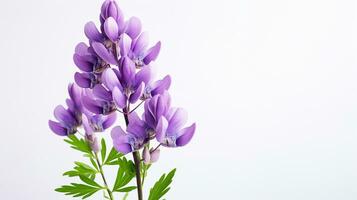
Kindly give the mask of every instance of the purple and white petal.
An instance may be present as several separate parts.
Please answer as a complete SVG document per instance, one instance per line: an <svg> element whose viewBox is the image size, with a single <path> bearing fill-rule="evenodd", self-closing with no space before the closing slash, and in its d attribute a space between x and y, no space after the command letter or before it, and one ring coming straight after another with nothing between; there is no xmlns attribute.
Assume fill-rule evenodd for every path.
<svg viewBox="0 0 357 200"><path fill-rule="evenodd" d="M126 31L125 29L126 34L127 34L133 39L138 38L136 37L140 34L141 30L141 21L136 17L131 17L127 22L126 27Z"/></svg>
<svg viewBox="0 0 357 200"><path fill-rule="evenodd" d="M74 77L76 84L83 88L91 88L92 86L92 81L91 74L87 73L82 73L76 72L74 76Z"/></svg>
<svg viewBox="0 0 357 200"><path fill-rule="evenodd" d="M60 123L52 121L53 120L49 120L48 123L49 126L52 131L56 134L60 136L66 136L68 134L67 129L60 124Z"/></svg>
<svg viewBox="0 0 357 200"><path fill-rule="evenodd" d="M112 113L108 115L102 117L104 118L103 121L103 125L102 123L103 129L106 129L113 125L115 123L117 116L115 112Z"/></svg>
<svg viewBox="0 0 357 200"><path fill-rule="evenodd" d="M102 107L100 102L97 101L99 100L95 100L87 96L83 96L82 101L83 104L85 108L92 112L92 113L99 114L103 114L103 107Z"/></svg>
<svg viewBox="0 0 357 200"><path fill-rule="evenodd" d="M151 67L149 66L144 66L135 76L135 84L136 86L142 83L142 82L146 84L148 84L150 82L152 75Z"/></svg>
<svg viewBox="0 0 357 200"><path fill-rule="evenodd" d="M184 109L180 108L177 108L173 114L170 118L167 118L169 124L167 129L168 133L174 133L181 129L185 124L187 121L187 113Z"/></svg>
<svg viewBox="0 0 357 200"><path fill-rule="evenodd" d="M75 126L76 124L76 120L72 114L61 105L58 105L54 110L54 115L56 119L60 122L62 122L67 125L70 126Z"/></svg>
<svg viewBox="0 0 357 200"><path fill-rule="evenodd" d="M119 81L118 77L114 71L112 70L114 69L107 68L109 69L105 69L102 75L102 80L105 86L111 91L113 91L114 87L118 87L121 91L122 89L122 87Z"/></svg>
<svg viewBox="0 0 357 200"><path fill-rule="evenodd" d="M196 128L196 124L195 123L188 127L181 130L177 133L176 145L179 146L183 146L189 143L193 136Z"/></svg>
<svg viewBox="0 0 357 200"><path fill-rule="evenodd" d="M132 40L127 34L122 34L119 44L120 48L120 52L121 56L129 56L131 50Z"/></svg>
<svg viewBox="0 0 357 200"><path fill-rule="evenodd" d="M81 70L85 72L92 72L93 70L93 65L94 67L93 63L92 63L85 59L81 56L77 54L74 54L73 56L73 60L76 66Z"/></svg>
<svg viewBox="0 0 357 200"><path fill-rule="evenodd" d="M104 29L105 33L109 39L113 42L117 42L116 41L118 38L119 34L118 25L116 21L115 21L113 17L110 17L106 19L104 25Z"/></svg>
<svg viewBox="0 0 357 200"><path fill-rule="evenodd" d="M112 92L113 100L115 104L118 108L123 109L125 106L126 108L126 102L127 98L126 97L118 87L114 87L113 91Z"/></svg>
<svg viewBox="0 0 357 200"><path fill-rule="evenodd" d="M156 130L156 138L158 142L163 144L165 143L166 133L168 125L168 123L166 119L164 118L166 117L160 117L160 120L159 118L158 122L155 132Z"/></svg>
<svg viewBox="0 0 357 200"><path fill-rule="evenodd" d="M132 45L133 52L136 57L140 57L144 56L146 48L147 48L149 39L148 36L149 35L145 32L144 32L140 34L140 35L135 41Z"/></svg>
<svg viewBox="0 0 357 200"><path fill-rule="evenodd" d="M163 94L164 92L164 91L168 90L171 84L171 79L170 75L165 76L162 80L160 80L155 82L152 87L151 94L153 96L157 95L158 94Z"/></svg>
<svg viewBox="0 0 357 200"><path fill-rule="evenodd" d="M131 94L129 99L130 103L134 104L142 95L144 90L144 83L141 83L137 89L136 89L134 93Z"/></svg>
<svg viewBox="0 0 357 200"><path fill-rule="evenodd" d="M92 22L88 22L85 26L84 30L85 34L89 40L98 42L102 42L103 41L103 37L101 33L99 31L94 23L94 22L90 21Z"/></svg>
<svg viewBox="0 0 357 200"><path fill-rule="evenodd" d="M112 95L110 91L109 91L101 85L97 84L98 85L94 86L93 90L93 94L97 97L106 101L112 101Z"/></svg>
<svg viewBox="0 0 357 200"><path fill-rule="evenodd" d="M161 43L160 41L157 43L147 51L147 55L144 57L143 61L145 65L147 65L152 61L156 60L157 56L158 57L161 47Z"/></svg>
<svg viewBox="0 0 357 200"><path fill-rule="evenodd" d="M118 65L118 63L115 57L112 52L110 52L102 43L96 42L94 42L93 41L92 46L97 55L106 62L110 64L117 65Z"/></svg>

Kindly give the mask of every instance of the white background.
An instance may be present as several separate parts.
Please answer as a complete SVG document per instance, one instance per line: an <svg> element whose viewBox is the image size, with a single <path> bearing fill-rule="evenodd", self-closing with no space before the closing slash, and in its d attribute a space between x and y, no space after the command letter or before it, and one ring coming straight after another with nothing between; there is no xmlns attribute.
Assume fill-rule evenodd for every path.
<svg viewBox="0 0 357 200"><path fill-rule="evenodd" d="M153 166L147 181L146 189L163 173L178 167L172 190L167 195L168 200L196 199L283 200L353 200L357 199L357 50L357 2L345 0L219 0L123 0L118 3L127 17L135 15L141 18L145 29L150 32L152 44L158 40L162 41L162 50L156 63L158 78L169 73L173 78L172 93L174 105L188 109L190 122L197 122L197 131L193 140L187 147L179 149L165 149L158 164ZM53 119L52 110L58 104L63 104L67 94L67 84L73 80L73 73L77 70L72 61L74 47L78 42L86 40L83 31L84 24L91 20L98 22L101 0L24 0L10 1L0 0L0 36L1 88L0 191L1 199L52 199L71 199L53 191L59 185L69 183L70 179L60 174L72 167L72 161L80 158L80 154L69 149L62 139L51 132L46 124L49 118ZM102 199L100 194L93 199Z"/></svg>

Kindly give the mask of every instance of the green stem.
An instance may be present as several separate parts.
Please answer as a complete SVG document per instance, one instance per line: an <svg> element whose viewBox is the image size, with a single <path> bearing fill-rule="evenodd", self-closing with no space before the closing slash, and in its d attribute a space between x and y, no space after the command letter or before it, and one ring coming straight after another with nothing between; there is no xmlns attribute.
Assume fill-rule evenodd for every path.
<svg viewBox="0 0 357 200"><path fill-rule="evenodd" d="M141 179L140 168L140 156L138 151L135 151L131 154L133 154L134 163L135 167L135 171L136 177L137 186L138 200L143 200L143 195ZM129 123L128 113L130 113L130 110L129 105L127 108L123 110L124 114L124 117L127 127Z"/></svg>
<svg viewBox="0 0 357 200"><path fill-rule="evenodd" d="M104 184L104 185L106 188L106 190L109 196L110 200L114 200L114 198L112 192L109 188L105 177L104 174L104 170L103 172L102 166L99 160L97 153L94 153L95 158L99 169L99 171L103 180Z"/></svg>

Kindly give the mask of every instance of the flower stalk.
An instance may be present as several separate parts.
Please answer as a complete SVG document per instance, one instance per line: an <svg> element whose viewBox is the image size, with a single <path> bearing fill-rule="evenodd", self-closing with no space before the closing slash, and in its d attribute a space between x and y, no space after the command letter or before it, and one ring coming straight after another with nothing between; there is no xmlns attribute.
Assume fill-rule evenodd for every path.
<svg viewBox="0 0 357 200"><path fill-rule="evenodd" d="M99 173L100 173L105 187L110 199L110 200L114 200L113 194L111 190L109 189L108 184L105 177L104 172L102 168L102 164L101 164L99 159L97 153L94 153L95 159L97 163L99 169Z"/></svg>
<svg viewBox="0 0 357 200"><path fill-rule="evenodd" d="M137 186L138 200L143 200L143 195L142 186L140 170L140 156L138 151L135 151L132 153L134 161L135 169L136 182ZM123 109L124 117L126 125L127 127L129 124L128 112L129 113L130 113L130 109L128 105L127 109Z"/></svg>

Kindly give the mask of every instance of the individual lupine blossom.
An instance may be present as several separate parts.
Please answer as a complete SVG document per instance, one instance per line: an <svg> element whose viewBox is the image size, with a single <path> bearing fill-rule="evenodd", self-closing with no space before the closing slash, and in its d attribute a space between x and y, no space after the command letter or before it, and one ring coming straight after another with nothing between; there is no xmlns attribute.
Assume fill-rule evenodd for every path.
<svg viewBox="0 0 357 200"><path fill-rule="evenodd" d="M171 107L171 99L168 93L166 91L164 94L155 96L146 102L145 106L144 117L146 122L153 128L155 127L155 136L158 142L162 145L168 147L177 147L186 145L192 138L196 127L195 123L188 127L183 128L187 121L187 113L184 109L180 108Z"/></svg>
<svg viewBox="0 0 357 200"><path fill-rule="evenodd" d="M68 87L68 91L70 98L66 100L66 103L68 107L66 110L62 105L58 105L54 110L54 115L56 119L58 122L53 121L49 119L49 126L52 131L56 134L61 136L65 136L76 133L79 126L81 126L82 122L81 116L82 114L82 110L83 110L80 97L81 93L80 88L74 84L70 84Z"/></svg>
<svg viewBox="0 0 357 200"><path fill-rule="evenodd" d="M147 125L144 120L143 122L136 113L137 112L133 112L128 115L129 123L125 131L119 126L114 127L111 132L111 134L113 141L114 146L116 150L124 154L126 154L130 152L136 151L142 148L150 139L150 129L148 129Z"/></svg>

